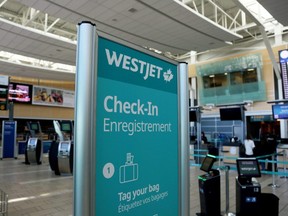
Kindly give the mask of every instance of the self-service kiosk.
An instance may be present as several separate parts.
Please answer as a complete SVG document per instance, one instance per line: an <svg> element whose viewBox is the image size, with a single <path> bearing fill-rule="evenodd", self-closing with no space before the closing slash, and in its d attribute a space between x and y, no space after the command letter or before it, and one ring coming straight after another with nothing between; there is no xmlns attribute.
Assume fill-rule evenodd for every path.
<svg viewBox="0 0 288 216"><path fill-rule="evenodd" d="M53 172L54 170L55 175L68 174L72 174L73 172L73 122L71 121L54 121L54 127L59 139L58 141L53 141L50 147L49 154L49 163L52 170Z"/></svg>
<svg viewBox="0 0 288 216"><path fill-rule="evenodd" d="M42 163L43 147L42 142L42 138L41 133L42 135L40 124L39 122L27 122L27 125L30 132L30 137L27 141L25 153L25 164L29 164L33 163L40 164Z"/></svg>
<svg viewBox="0 0 288 216"><path fill-rule="evenodd" d="M27 160L29 164L34 163L41 164L42 158L42 151L41 149L42 147L40 139L36 138L29 138L27 145Z"/></svg>
<svg viewBox="0 0 288 216"><path fill-rule="evenodd" d="M258 161L256 158L238 158L237 163L238 177L236 177L236 216L250 216L261 215L278 216L278 198L273 194L261 194L261 185L257 182L256 177L261 177L261 174Z"/></svg>
<svg viewBox="0 0 288 216"><path fill-rule="evenodd" d="M72 173L73 173L73 146L71 141L60 141L58 149L58 166L60 174L67 173L67 174Z"/></svg>
<svg viewBox="0 0 288 216"><path fill-rule="evenodd" d="M200 201L200 206L201 212L196 214L198 215L205 216L220 216L221 214L221 206L220 185L220 174L218 170L212 169L213 164L216 160L214 156L208 154L204 159L201 165L200 169L206 172L206 174L198 176L199 189Z"/></svg>

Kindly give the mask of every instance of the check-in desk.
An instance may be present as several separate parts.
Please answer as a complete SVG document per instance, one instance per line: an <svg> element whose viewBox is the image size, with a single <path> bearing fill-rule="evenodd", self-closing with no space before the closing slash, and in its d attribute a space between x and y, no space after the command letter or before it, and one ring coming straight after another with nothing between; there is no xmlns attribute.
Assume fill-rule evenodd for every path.
<svg viewBox="0 0 288 216"><path fill-rule="evenodd" d="M212 171L206 174L199 176L198 177L199 190L200 200L200 204L201 214L197 214L199 215L212 216L220 216L221 214L221 203L220 178L220 174L218 170L212 170Z"/></svg>
<svg viewBox="0 0 288 216"><path fill-rule="evenodd" d="M239 147L241 143L237 142L226 142L228 143L223 143L223 148L222 152L224 157L223 160L224 163L227 163L236 164L236 159L233 158L239 158ZM228 157L230 158L227 158Z"/></svg>
<svg viewBox="0 0 288 216"><path fill-rule="evenodd" d="M249 183L247 183L246 179L241 179L240 177L236 177L236 215L239 216L247 216L262 215L258 213L260 212L260 207L261 185L257 182L253 181L249 181Z"/></svg>

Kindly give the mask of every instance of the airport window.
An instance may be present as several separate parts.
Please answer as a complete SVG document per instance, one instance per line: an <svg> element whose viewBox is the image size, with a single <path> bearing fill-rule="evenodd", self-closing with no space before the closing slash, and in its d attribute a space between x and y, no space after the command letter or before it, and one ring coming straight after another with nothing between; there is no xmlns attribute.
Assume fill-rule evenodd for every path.
<svg viewBox="0 0 288 216"><path fill-rule="evenodd" d="M230 84L232 85L236 85L248 83L257 82L257 69L255 68L251 69L248 69L243 71L239 71L230 73Z"/></svg>
<svg viewBox="0 0 288 216"><path fill-rule="evenodd" d="M210 88L219 87L223 87L227 86L227 73L223 74L218 74L206 76L203 77L204 88Z"/></svg>

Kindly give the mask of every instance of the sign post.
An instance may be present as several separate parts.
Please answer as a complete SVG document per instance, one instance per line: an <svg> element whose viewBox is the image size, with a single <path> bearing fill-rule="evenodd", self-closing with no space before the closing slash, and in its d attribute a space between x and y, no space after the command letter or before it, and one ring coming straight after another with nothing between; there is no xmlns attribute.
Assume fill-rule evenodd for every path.
<svg viewBox="0 0 288 216"><path fill-rule="evenodd" d="M188 146L188 89L186 84L187 97L186 102L181 104L179 94L179 77L180 71L187 73L187 67L179 67L178 63L156 55L145 50L122 41L120 42L107 36L100 36L92 40L96 42L97 52L90 51L90 54L78 54L77 64L76 95L75 149L76 155L74 185L75 191L74 206L79 193L86 193L86 197L81 199L89 199L89 212L84 211L82 206L76 205L74 211L74 215L139 215L164 216L188 215L189 209L189 191ZM78 91L82 82L80 76L85 76L80 66L82 57L95 60L89 70L92 74L86 73L90 78L86 79L85 87L90 89L89 101L80 101L83 96ZM82 38L82 27L86 32L88 24L83 22L79 27L80 41ZM84 187L82 192L78 189L80 185L77 181L82 181L81 185L90 184L90 192ZM90 176L82 170L87 162L86 170L91 169ZM82 103L87 103L85 111L81 113ZM78 129L87 136L80 138ZM82 50L81 40L78 44L78 50ZM183 125L182 113L187 117ZM77 154L84 151L78 148L86 148L85 153ZM183 112L179 110L180 106L184 108ZM89 127L84 129L86 122ZM188 193L182 194L185 189ZM91 29L95 28L90 24Z"/></svg>

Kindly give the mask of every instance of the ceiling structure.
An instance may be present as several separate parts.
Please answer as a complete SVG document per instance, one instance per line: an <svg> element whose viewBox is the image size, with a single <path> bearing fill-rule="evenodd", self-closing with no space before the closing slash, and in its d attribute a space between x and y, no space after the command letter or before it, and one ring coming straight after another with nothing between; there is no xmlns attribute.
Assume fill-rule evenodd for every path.
<svg viewBox="0 0 288 216"><path fill-rule="evenodd" d="M258 1L263 7L267 9L272 16L280 23L284 26L288 26L287 9L288 9L287 2L288 1L278 0L274 1L268 0L258 0Z"/></svg>
<svg viewBox="0 0 288 216"><path fill-rule="evenodd" d="M257 25L253 20L237 7L234 1L219 0L114 0L7 0L1 0L0 5L0 74L6 74L10 76L24 76L42 79L75 80L75 70L77 35L77 23L84 21L90 21L96 25L98 31L146 48L174 59L189 55L190 51L202 52L241 43L248 40L252 40L260 34ZM278 11L273 15L277 22L272 17L268 21L261 17L257 18L265 25L269 22L270 26L266 25L268 31L273 33L274 25L281 21L284 26L288 26L288 19L284 19L288 6L281 0L260 0L268 11Z"/></svg>

